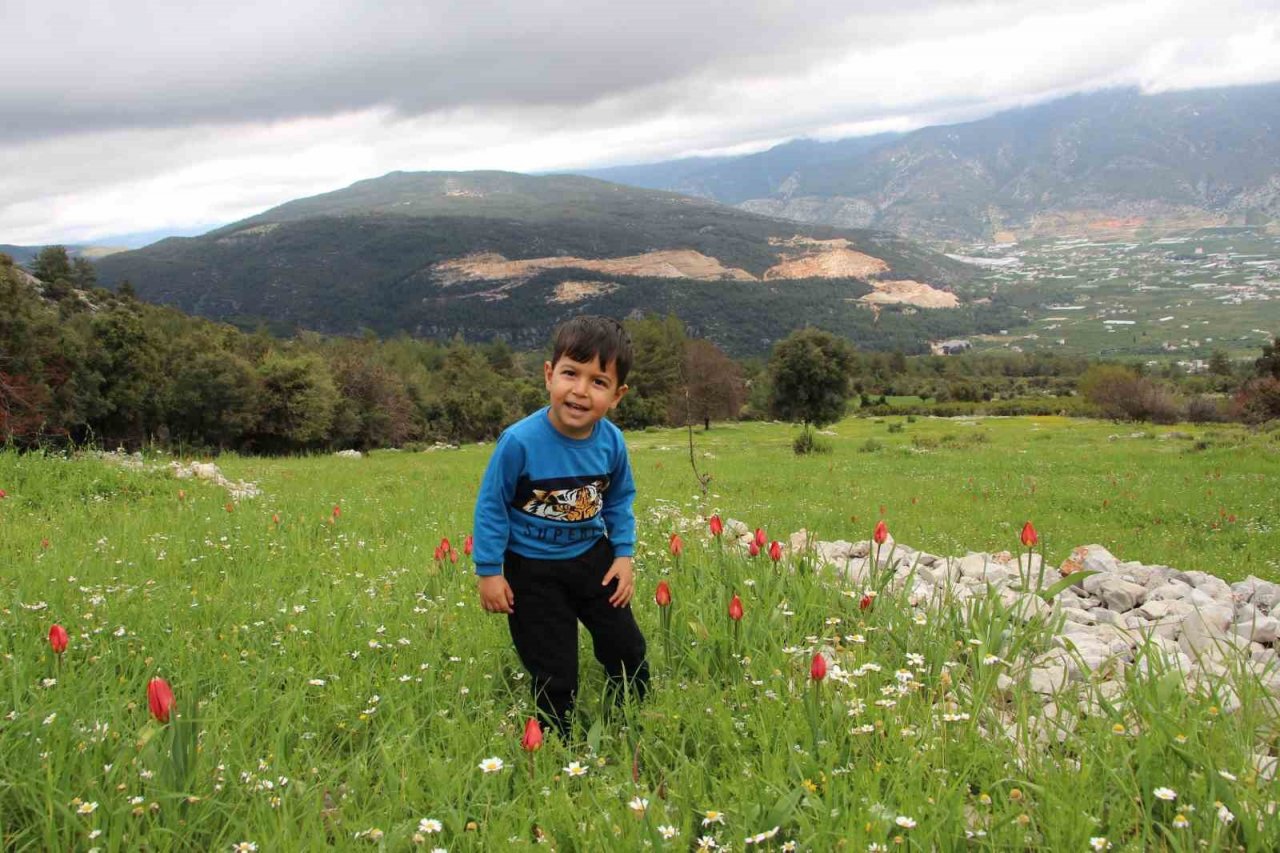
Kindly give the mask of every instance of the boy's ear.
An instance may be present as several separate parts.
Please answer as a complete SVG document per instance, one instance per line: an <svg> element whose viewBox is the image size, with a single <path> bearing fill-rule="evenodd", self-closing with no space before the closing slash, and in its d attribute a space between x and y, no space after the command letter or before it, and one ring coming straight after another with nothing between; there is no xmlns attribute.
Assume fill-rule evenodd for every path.
<svg viewBox="0 0 1280 853"><path fill-rule="evenodd" d="M629 390L629 385L623 384L616 389L614 398L610 405L610 409L616 408L616 407Z"/></svg>
<svg viewBox="0 0 1280 853"><path fill-rule="evenodd" d="M553 373L553 366L552 361L548 360L544 362L544 382L549 386L551 382Z"/></svg>

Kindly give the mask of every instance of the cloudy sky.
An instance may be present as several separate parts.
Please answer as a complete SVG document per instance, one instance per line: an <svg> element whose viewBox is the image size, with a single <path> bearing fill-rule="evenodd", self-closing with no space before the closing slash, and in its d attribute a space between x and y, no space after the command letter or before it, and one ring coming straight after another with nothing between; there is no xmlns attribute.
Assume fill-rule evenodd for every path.
<svg viewBox="0 0 1280 853"><path fill-rule="evenodd" d="M995 0L977 3L936 0L647 0L468 0L262 0L253 4L146 0L2 0L0 15L0 243L98 242L128 234L196 233L281 203L396 170L499 169L541 171L652 161L696 154L755 151L796 136L831 138L976 118L1002 109L1110 86L1138 86L1149 92L1280 80L1280 3L1275 0Z"/></svg>

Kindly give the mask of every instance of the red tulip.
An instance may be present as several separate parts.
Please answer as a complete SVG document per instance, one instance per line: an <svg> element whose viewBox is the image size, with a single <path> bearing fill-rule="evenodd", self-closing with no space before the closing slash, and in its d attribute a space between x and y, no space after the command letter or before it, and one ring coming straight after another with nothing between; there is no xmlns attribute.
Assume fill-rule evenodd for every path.
<svg viewBox="0 0 1280 853"><path fill-rule="evenodd" d="M40 546L43 550L48 550L51 546L51 541L47 538L42 538Z"/></svg>
<svg viewBox="0 0 1280 853"><path fill-rule="evenodd" d="M860 610L867 610L872 606L873 600L873 596L869 593L863 595L859 602L859 606Z"/></svg>
<svg viewBox="0 0 1280 853"><path fill-rule="evenodd" d="M750 557L754 557L758 556L760 552L760 548L758 544L753 540L749 544L748 549L748 553Z"/></svg>
<svg viewBox="0 0 1280 853"><path fill-rule="evenodd" d="M186 493L184 489L179 489L177 494L179 501L185 501L186 497Z"/></svg>
<svg viewBox="0 0 1280 853"><path fill-rule="evenodd" d="M678 533L673 533L670 538L669 547L670 551L673 556L678 557L682 554L684 547L682 540Z"/></svg>
<svg viewBox="0 0 1280 853"><path fill-rule="evenodd" d="M7 498L7 493L4 489L0 488L0 500Z"/></svg>
<svg viewBox="0 0 1280 853"><path fill-rule="evenodd" d="M780 560L782 556L782 547L780 542L775 540L769 545L769 555L772 560L776 562Z"/></svg>
<svg viewBox="0 0 1280 853"><path fill-rule="evenodd" d="M755 536L754 540L757 545L763 547L768 539L763 528L757 528L755 532Z"/></svg>
<svg viewBox="0 0 1280 853"><path fill-rule="evenodd" d="M711 535L718 538L723 532L723 523L718 515L712 515L708 522Z"/></svg>
<svg viewBox="0 0 1280 853"><path fill-rule="evenodd" d="M451 563L456 563L458 559L458 553L454 550L451 547L448 551L448 557Z"/></svg>
<svg viewBox="0 0 1280 853"><path fill-rule="evenodd" d="M272 521L274 525L279 525L281 521L280 517L278 513L273 513L272 517Z"/></svg>
<svg viewBox="0 0 1280 853"><path fill-rule="evenodd" d="M1022 529L1020 537L1023 546L1029 548L1034 547L1038 542L1038 534L1031 522L1027 521Z"/></svg>
<svg viewBox="0 0 1280 853"><path fill-rule="evenodd" d="M335 504L332 510L332 518L336 519L341 516L341 511L340 506Z"/></svg>
<svg viewBox="0 0 1280 853"><path fill-rule="evenodd" d="M885 522L882 520L877 522L873 534L873 540L877 545L881 545L888 539L888 531Z"/></svg>
<svg viewBox="0 0 1280 853"><path fill-rule="evenodd" d="M820 651L814 655L811 663L810 676L813 681L821 681L827 676L827 662Z"/></svg>
<svg viewBox="0 0 1280 853"><path fill-rule="evenodd" d="M663 580L658 583L655 593L655 601L658 606L663 607L669 607L672 601L670 588L667 581Z"/></svg>
<svg viewBox="0 0 1280 853"><path fill-rule="evenodd" d="M527 721L521 743L521 748L528 752L536 752L543 744L543 733L539 722L536 718L532 717Z"/></svg>
<svg viewBox="0 0 1280 853"><path fill-rule="evenodd" d="M230 513L234 511L235 507L234 503L229 501L225 504L224 509L225 507L226 512Z"/></svg>
<svg viewBox="0 0 1280 853"><path fill-rule="evenodd" d="M434 560L438 562L442 561L443 557L443 552L441 547L437 545L434 550L433 555Z"/></svg>
<svg viewBox="0 0 1280 853"><path fill-rule="evenodd" d="M734 594L729 605L728 612L731 619L735 621L741 621L744 614L742 603L738 595Z"/></svg>
<svg viewBox="0 0 1280 853"><path fill-rule="evenodd" d="M473 552L473 536L469 533L464 539L463 553L468 556L471 556Z"/></svg>
<svg viewBox="0 0 1280 853"><path fill-rule="evenodd" d="M60 655L65 651L68 645L69 639L68 633L64 627L55 623L50 628L48 637L50 646L54 653Z"/></svg>
<svg viewBox="0 0 1280 853"><path fill-rule="evenodd" d="M150 680L147 689L148 703L152 716L161 723L167 723L176 705L175 699L170 685L163 679L157 677Z"/></svg>

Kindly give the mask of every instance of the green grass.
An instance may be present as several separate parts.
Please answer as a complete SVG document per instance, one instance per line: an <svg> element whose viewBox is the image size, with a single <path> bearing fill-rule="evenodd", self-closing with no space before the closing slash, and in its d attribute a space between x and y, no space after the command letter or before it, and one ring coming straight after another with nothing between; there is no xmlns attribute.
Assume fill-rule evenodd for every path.
<svg viewBox="0 0 1280 853"><path fill-rule="evenodd" d="M697 466L714 477L705 503L690 472L686 434L671 430L629 434L640 495L637 616L650 640L656 687L647 705L628 720L590 726L575 745L548 744L530 764L517 746L530 702L503 620L481 613L466 562L436 564L431 553L443 535L460 545L488 446L424 453L381 452L361 460L220 458L225 474L259 483L263 496L230 505L223 489L96 461L0 453L0 654L0 845L6 849L228 849L241 840L276 849L409 849L421 818L441 820L443 831L422 840L457 851L531 845L540 832L562 850L689 848L705 833L738 850L748 836L781 827L762 848L863 849L874 843L909 849L957 849L968 830L978 849L1086 849L1089 837L1105 836L1119 849L1275 849L1280 827L1261 818L1277 792L1252 771L1250 753L1276 748L1275 702L1241 678L1237 711L1223 692L1194 697L1167 678L1132 681L1121 696L1094 696L1088 715L1065 702L1063 742L1037 742L1038 698L997 688L1002 659L1047 646L1048 625L1022 625L994 601L971 613L923 613L887 593L869 610L805 567L722 555L697 517L714 510L782 538L803 526L825 538L864 539L882 516L898 540L937 554L1015 548L1022 521L1034 519L1055 565L1076 545L1099 541L1121 557L1240 578L1250 573L1277 580L1280 450L1276 435L1228 427L1149 429L1050 418L955 421L849 420L835 426L831 453L797 460L790 452L793 428L770 424L726 425L695 433ZM848 678L823 683L815 743L810 726L808 666L815 648L827 648ZM178 727L149 720L145 688L152 676L168 678L178 698ZM601 675L584 642L582 708L587 721L599 722ZM651 594L659 576L671 581L675 602L668 658ZM174 779L171 743L187 725L200 734L192 773ZM730 589L742 595L747 613L736 648L723 609ZM59 665L45 641L50 623L66 625L72 642ZM665 548L675 530L689 543L678 564ZM487 775L477 765L496 755L507 769ZM1229 826L1215 819L1217 800L1237 817ZM564 772L572 760L590 768L580 779ZM1154 797L1159 786L1178 792L1172 804ZM636 796L650 801L643 816L628 807ZM709 809L726 816L703 827ZM664 842L660 825L680 831Z"/></svg>

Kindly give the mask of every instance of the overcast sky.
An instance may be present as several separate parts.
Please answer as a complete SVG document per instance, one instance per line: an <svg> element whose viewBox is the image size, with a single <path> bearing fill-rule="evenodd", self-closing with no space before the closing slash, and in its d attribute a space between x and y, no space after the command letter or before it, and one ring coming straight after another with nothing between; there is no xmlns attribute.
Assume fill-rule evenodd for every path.
<svg viewBox="0 0 1280 853"><path fill-rule="evenodd" d="M184 0L1 0L0 13L0 243L88 242L138 232L191 233L239 219L280 203L397 170L505 169L532 172L653 161L695 154L754 151L799 136L831 138L966 119L1079 91L1126 85L1152 92L1280 80L1280 0L1015 0L973 3L932 0L647 0L467 0L305 0L219 3Z"/></svg>

